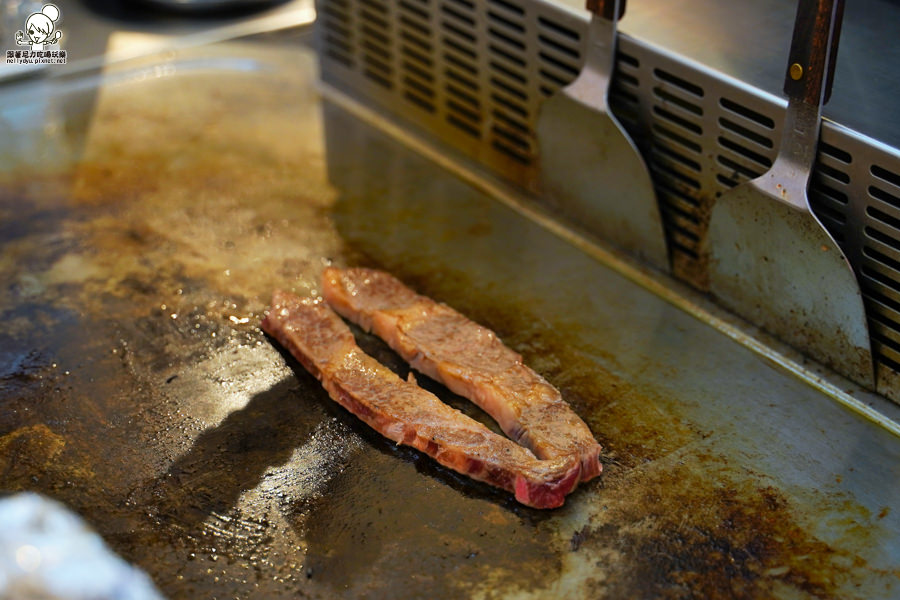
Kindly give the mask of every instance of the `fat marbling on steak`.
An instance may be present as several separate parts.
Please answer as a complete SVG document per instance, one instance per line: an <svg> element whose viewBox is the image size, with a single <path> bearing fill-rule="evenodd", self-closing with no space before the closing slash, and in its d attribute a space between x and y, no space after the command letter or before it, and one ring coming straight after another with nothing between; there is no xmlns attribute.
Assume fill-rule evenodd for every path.
<svg viewBox="0 0 900 600"><path fill-rule="evenodd" d="M412 382L407 382L359 348L349 327L324 303L283 292L276 292L270 309L262 324L263 330L276 339L311 373L320 380L330 397L387 438L422 451L444 465L460 473L514 493L518 502L538 508L554 508L562 505L565 497L578 483L580 469L568 459L539 460L531 452L444 403L437 397Z"/></svg>
<svg viewBox="0 0 900 600"><path fill-rule="evenodd" d="M472 321L448 306L416 293L390 274L378 270L359 268L344 269L328 268L323 275L323 292L326 299L337 312L380 337L417 370L439 381L456 393L473 401L495 419L506 434L530 450L540 459L564 459L576 461L580 467L579 480L586 481L600 474L602 468L599 459L600 447L588 427L563 399L559 391L522 362L521 356L504 345L494 332Z"/></svg>

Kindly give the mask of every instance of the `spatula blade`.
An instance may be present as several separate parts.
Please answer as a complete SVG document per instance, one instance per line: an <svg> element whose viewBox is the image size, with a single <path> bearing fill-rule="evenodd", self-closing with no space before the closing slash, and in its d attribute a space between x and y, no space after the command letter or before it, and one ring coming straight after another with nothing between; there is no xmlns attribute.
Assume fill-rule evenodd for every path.
<svg viewBox="0 0 900 600"><path fill-rule="evenodd" d="M544 193L561 213L582 228L662 270L669 270L665 237L654 190L646 165L629 137L613 115L575 99L565 90L561 90L542 105L536 131L540 142L542 183Z"/></svg>
<svg viewBox="0 0 900 600"><path fill-rule="evenodd" d="M710 278L712 294L726 307L826 365L864 385L875 385L863 299L852 269L838 246L827 232L810 214L778 201L762 190L753 181L738 186L718 199L709 224Z"/></svg>

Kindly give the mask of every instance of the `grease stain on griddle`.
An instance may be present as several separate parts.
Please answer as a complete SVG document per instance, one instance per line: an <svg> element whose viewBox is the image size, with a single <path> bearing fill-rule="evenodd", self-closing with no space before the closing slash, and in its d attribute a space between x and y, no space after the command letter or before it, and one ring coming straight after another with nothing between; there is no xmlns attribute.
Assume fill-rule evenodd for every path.
<svg viewBox="0 0 900 600"><path fill-rule="evenodd" d="M590 524L577 532L577 552L616 554L616 572L592 583L593 589L607 597L714 598L750 598L779 596L788 590L818 598L842 597L844 585L866 571L858 558L816 539L799 526L790 504L783 494L752 472L738 479L725 463L706 456L702 462L687 460L667 461L663 468L631 471L609 479L606 490L606 510L600 523ZM603 565L597 565L598 574L608 570Z"/></svg>

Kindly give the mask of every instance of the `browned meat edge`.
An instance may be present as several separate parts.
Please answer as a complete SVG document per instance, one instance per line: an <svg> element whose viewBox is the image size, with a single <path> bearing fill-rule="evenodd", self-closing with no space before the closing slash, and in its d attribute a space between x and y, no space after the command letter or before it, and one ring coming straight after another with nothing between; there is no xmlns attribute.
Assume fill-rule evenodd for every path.
<svg viewBox="0 0 900 600"><path fill-rule="evenodd" d="M440 401L436 396L412 383L404 381L358 347L352 333L339 317L323 303L276 291L270 310L262 323L263 330L276 339L311 373L320 380L330 397L387 438L423 451L443 465L465 475L512 492L520 503L538 508L552 508L562 505L565 497L578 483L578 467L567 459L539 460L531 452Z"/></svg>

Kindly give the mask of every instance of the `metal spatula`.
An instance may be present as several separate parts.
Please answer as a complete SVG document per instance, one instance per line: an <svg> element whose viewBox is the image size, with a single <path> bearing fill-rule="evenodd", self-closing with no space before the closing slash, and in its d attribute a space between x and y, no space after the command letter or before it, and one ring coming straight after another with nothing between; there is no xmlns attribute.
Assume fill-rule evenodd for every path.
<svg viewBox="0 0 900 600"><path fill-rule="evenodd" d="M607 99L613 69L616 43L616 21L624 12L625 0L588 0L587 8L591 13L585 64L577 79L547 100L541 107L536 129L540 151L542 188L561 213L586 230L663 270L668 270L669 265L663 227L655 194L646 164L632 141L610 110Z"/></svg>
<svg viewBox="0 0 900 600"><path fill-rule="evenodd" d="M800 0L798 8L784 89L789 101L777 160L768 172L723 194L713 207L709 224L710 280L711 293L727 307L819 361L862 384L872 386L874 378L870 344L862 296L855 275L839 247L812 213L806 192L819 138L821 107L830 91L844 0Z"/></svg>

